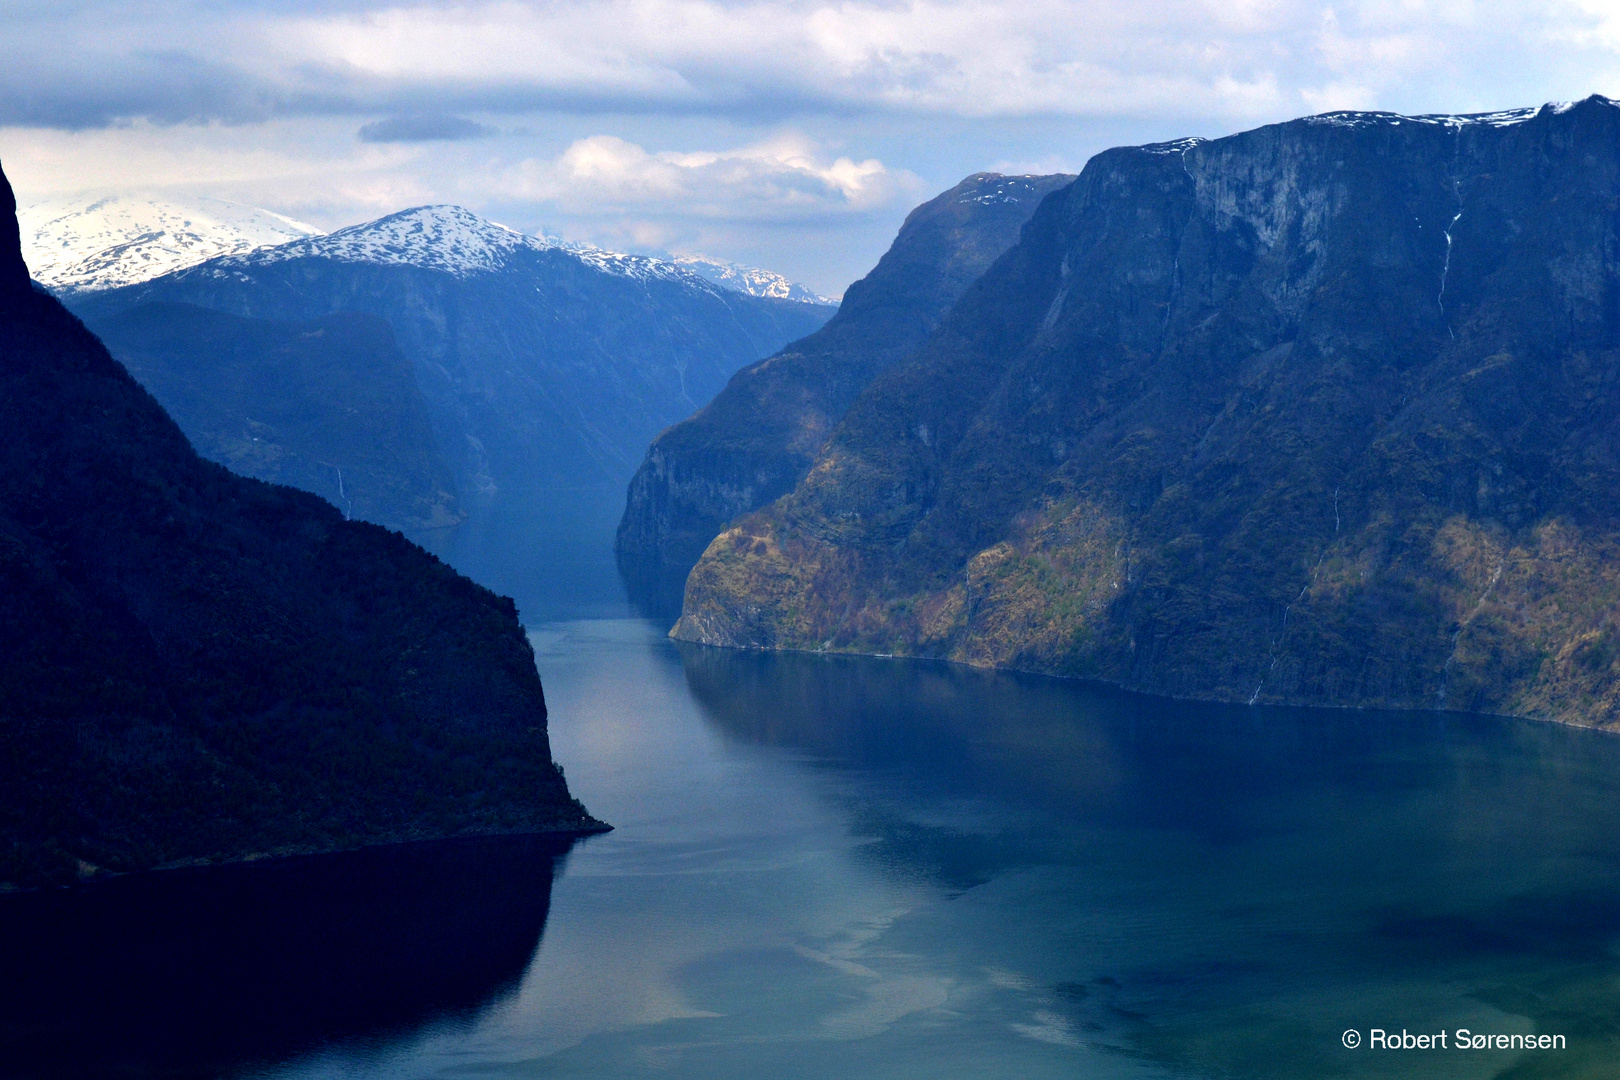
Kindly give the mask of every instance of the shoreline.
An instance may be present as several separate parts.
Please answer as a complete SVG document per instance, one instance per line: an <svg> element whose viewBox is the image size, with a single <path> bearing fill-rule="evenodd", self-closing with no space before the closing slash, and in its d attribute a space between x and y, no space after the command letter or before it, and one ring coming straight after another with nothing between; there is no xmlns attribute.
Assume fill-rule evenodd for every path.
<svg viewBox="0 0 1620 1080"><path fill-rule="evenodd" d="M198 871L337 856L387 848L481 840L528 837L567 840L569 845L589 837L615 831L612 825L590 817L587 823L569 827L487 831L473 830L444 835L422 835L337 847L296 846L218 859L199 858L173 861L142 869L122 871L111 870L80 860L80 877L73 883L23 887L9 882L0 882L0 904L8 897L53 892L69 892L110 882L152 874L164 874L179 871Z"/></svg>

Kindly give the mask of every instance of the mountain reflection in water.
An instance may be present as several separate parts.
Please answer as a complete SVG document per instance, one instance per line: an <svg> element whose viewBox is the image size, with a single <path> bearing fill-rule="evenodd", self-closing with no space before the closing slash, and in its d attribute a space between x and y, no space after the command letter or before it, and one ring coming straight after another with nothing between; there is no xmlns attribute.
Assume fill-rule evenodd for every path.
<svg viewBox="0 0 1620 1080"><path fill-rule="evenodd" d="M515 987L536 949L548 914L553 874L569 843L548 836L443 841L238 866L144 874L75 889L0 897L0 1075L51 1078L217 1076L338 1042L396 1036L430 1021L469 1020Z"/></svg>

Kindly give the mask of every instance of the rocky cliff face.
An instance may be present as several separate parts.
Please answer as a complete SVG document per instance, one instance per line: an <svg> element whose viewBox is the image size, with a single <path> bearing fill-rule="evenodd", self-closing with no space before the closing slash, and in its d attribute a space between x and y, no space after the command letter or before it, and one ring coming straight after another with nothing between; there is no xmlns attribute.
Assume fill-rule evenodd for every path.
<svg viewBox="0 0 1620 1080"><path fill-rule="evenodd" d="M239 477L197 456L175 424L75 317L31 284L19 251L11 189L0 175L0 501L0 887L64 882L89 873L473 833L599 829L569 793L549 753L544 699L531 651L511 603L461 577L396 533L350 520L314 495Z"/></svg>
<svg viewBox="0 0 1620 1080"><path fill-rule="evenodd" d="M710 404L657 437L632 481L615 543L621 567L639 600L660 611L672 595L677 611L687 572L728 522L789 492L804 475L844 412L875 375L915 349L972 281L1011 245L1041 199L1073 177L977 174L912 211L889 250L869 275L850 287L837 314L817 332L738 372Z"/></svg>
<svg viewBox="0 0 1620 1080"><path fill-rule="evenodd" d="M677 637L725 645L892 652L1088 677L1154 693L1235 701L1478 710L1620 727L1620 220L1620 106L1598 99L1479 117L1326 114L1220 139L1118 149L1097 156L1067 191L1045 202L1016 245L964 295L918 354L871 384L794 492L720 536L690 577Z"/></svg>

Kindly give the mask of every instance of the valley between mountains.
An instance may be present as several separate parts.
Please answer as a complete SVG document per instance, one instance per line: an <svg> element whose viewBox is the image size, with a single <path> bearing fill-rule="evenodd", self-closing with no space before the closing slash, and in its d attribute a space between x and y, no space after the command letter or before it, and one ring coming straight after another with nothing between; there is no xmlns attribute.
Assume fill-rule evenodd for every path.
<svg viewBox="0 0 1620 1080"><path fill-rule="evenodd" d="M905 655L1093 680L1151 694L1231 702L1489 712L1615 729L1620 717L1620 105L1597 96L1578 103L1472 116L1328 113L1230 136L1110 149L1074 177L976 174L913 210L883 260L834 307L801 286L750 268L622 254L516 233L456 207L424 206L330 234L280 235L298 223L238 216L235 233L156 233L54 262L61 302L28 277L20 236L5 206L2 371L9 436L0 470L0 617L7 697L0 710L0 881L36 886L103 872L482 832L597 830L549 757L543 696L516 606L411 543L519 504L581 552L615 553L631 597L679 640L731 648ZM529 534L473 533L559 589L573 571ZM57 222L70 247L106 230Z"/></svg>

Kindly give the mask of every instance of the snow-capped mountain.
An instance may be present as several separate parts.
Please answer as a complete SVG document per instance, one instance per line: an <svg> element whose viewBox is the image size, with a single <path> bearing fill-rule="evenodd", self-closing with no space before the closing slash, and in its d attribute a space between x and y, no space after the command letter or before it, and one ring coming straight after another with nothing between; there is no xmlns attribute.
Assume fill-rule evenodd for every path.
<svg viewBox="0 0 1620 1080"><path fill-rule="evenodd" d="M266 266L295 259L320 258L346 263L405 266L442 271L463 278L505 269L516 252L563 252L599 272L641 280L663 279L706 289L706 278L670 261L612 251L552 237L531 236L483 218L460 206L430 205L404 210L370 222L253 251L218 263L216 269L225 272L236 266Z"/></svg>
<svg viewBox="0 0 1620 1080"><path fill-rule="evenodd" d="M772 271L697 255L676 255L666 259L619 252L556 237L528 235L483 218L460 206L430 205L405 210L373 221L247 253L240 259L219 264L222 271L231 264L264 265L300 258L321 257L344 262L414 266L441 270L462 277L500 270L516 251L561 251L604 273L641 280L658 279L710 285L751 296L836 306L837 301L820 295Z"/></svg>
<svg viewBox="0 0 1620 1080"><path fill-rule="evenodd" d="M723 287L750 295L817 304L836 305L839 301L819 294L775 272L756 267L729 262L697 254L680 254L672 257L672 261L678 266Z"/></svg>
<svg viewBox="0 0 1620 1080"><path fill-rule="evenodd" d="M341 262L417 266L465 276L496 271L517 251L564 251L601 272L637 279L697 280L747 295L818 304L837 304L774 272L699 255L680 255L665 259L623 253L553 237L529 236L450 204L417 207L329 233L268 210L218 199L122 194L93 199L59 199L36 203L19 211L25 258L35 280L60 293L97 291L138 283L224 256L242 256L241 265L265 265L300 258L326 258Z"/></svg>
<svg viewBox="0 0 1620 1080"><path fill-rule="evenodd" d="M93 199L58 199L34 203L18 211L24 257L35 280L61 293L113 288L147 280L223 255L240 253L320 234L314 227L264 209L216 199L122 194Z"/></svg>

